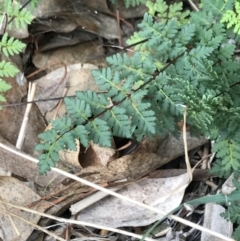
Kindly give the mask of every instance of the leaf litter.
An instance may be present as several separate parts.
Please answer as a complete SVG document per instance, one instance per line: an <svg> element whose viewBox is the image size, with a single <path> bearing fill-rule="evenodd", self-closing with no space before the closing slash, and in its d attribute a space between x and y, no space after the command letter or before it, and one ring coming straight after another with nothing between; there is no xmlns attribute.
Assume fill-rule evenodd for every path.
<svg viewBox="0 0 240 241"><path fill-rule="evenodd" d="M88 41L84 38L79 42L75 42L76 32L77 27L86 30L86 35L90 41L90 45L95 47L87 54L92 56L94 51L99 55L103 54L102 42L96 39L104 37L111 41L119 37L117 22L115 18L105 14L111 13L105 0L102 4L85 3L83 11L80 2L63 5L64 1L44 1L37 9L36 16L51 20L57 19L52 26L40 18L29 28L35 31L39 52L32 53L33 61L36 67L41 68L54 64L59 60L59 64L63 61L67 70L66 75L63 68L51 69L45 76L38 78L39 86L39 92L35 95L35 99L61 96L64 88L68 88L67 96L72 94L77 90L96 89L89 71L104 64L101 58L92 65L85 55L80 56L80 52L87 48L81 41ZM73 155L65 158L73 161L67 169L73 172L77 170L76 175L83 176L85 179L104 186L115 183L122 179L128 179L132 183L122 188L118 193L166 212L168 212L180 204L183 198L185 190L189 182L189 174L182 174L174 177L162 178L148 178L138 181L137 180L176 158L184 155L184 145L182 140L177 140L168 135L157 147L159 151L153 152L146 148L137 149L126 156L118 157L119 153L115 150L103 149L96 146L92 147L96 159L83 167L78 163L81 150L81 147ZM36 191L26 188L24 183L11 177L1 178L1 199L19 205L27 206L33 203L47 214L61 215L74 203L92 194L93 190L79 183L71 182L63 176L57 176L50 172L45 178L36 173L37 167L9 153L1 152L5 154L0 157L0 165L9 170L13 173L36 183L43 187ZM106 197L83 210L77 215L77 219L114 227L137 227L149 225L163 216L152 213L133 204L120 200L115 197ZM21 232L21 240L27 240L31 233L34 237L33 227L14 220ZM49 107L44 103L38 107L49 121L55 114L56 110L51 111L57 103ZM9 239L14 236L10 222L1 223L1 235L9 235ZM202 145L207 140L188 137L189 150ZM25 218L34 223L38 222L41 217L27 214ZM33 133L32 141L32 147L28 148L28 152L36 156L32 148L36 142L37 134ZM41 219L40 224L44 226L51 223L50 219L46 220ZM144 11L132 11L128 12L131 17ZM64 112L61 106L57 112L60 117ZM124 9L122 13L126 18L128 10ZM86 152L85 160L92 157ZM14 145L15 140L11 138L10 143ZM66 169L60 162L59 168ZM62 233L66 232L67 227L63 227ZM38 113L38 120L44 117ZM96 231L88 233L97 236ZM75 30L75 34L65 34ZM44 201L51 205L44 206ZM73 51L66 57L72 47ZM10 115L6 121L11 122ZM53 31L52 36L46 33ZM18 102L17 98L11 102ZM8 215L3 218L9 219ZM72 43L67 41L73 39ZM16 164L17 158L20 162ZM18 214L23 214L18 210ZM78 47L82 44L83 48ZM6 208L1 205L2 209ZM15 86L15 90L19 87Z"/></svg>

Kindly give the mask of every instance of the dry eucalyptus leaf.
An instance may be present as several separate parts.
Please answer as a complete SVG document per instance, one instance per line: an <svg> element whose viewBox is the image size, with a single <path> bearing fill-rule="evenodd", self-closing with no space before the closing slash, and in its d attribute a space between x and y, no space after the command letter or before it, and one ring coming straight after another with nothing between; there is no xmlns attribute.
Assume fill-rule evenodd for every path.
<svg viewBox="0 0 240 241"><path fill-rule="evenodd" d="M69 65L67 68L67 74L65 78L66 82L66 86L68 89L66 96L76 95L75 94L76 91L81 91L90 90L97 91L97 86L96 88L95 82L91 74L91 70L97 68L96 66L89 64L85 64L83 65L79 63L77 64ZM56 112L55 109L53 110L47 110L49 111L46 116L46 118L48 121L53 118ZM65 106L63 103L58 110L58 115L61 116L66 112ZM61 96L61 93L60 95L57 96Z"/></svg>
<svg viewBox="0 0 240 241"><path fill-rule="evenodd" d="M66 72L66 68L62 67L35 81L36 85L35 100L42 99L46 99L51 98L58 97L62 96L66 83L66 77L67 73ZM57 105L58 101L50 101L46 102L38 102L36 103L38 106L42 114L45 115L46 112L51 110Z"/></svg>
<svg viewBox="0 0 240 241"><path fill-rule="evenodd" d="M104 199L84 210L78 215L77 219L82 221L91 222L101 225L111 227L142 226L148 225L163 217L163 215L154 213L141 207L136 206L136 205L111 196ZM188 174L184 174L176 177L157 179L146 179L128 186L119 191L120 194L128 197L139 202L154 206L162 211L167 213L174 209L181 203L185 189L189 182Z"/></svg>
<svg viewBox="0 0 240 241"><path fill-rule="evenodd" d="M30 225L15 217L11 217L14 223L20 233L20 237L19 238L11 222L10 216L3 211L6 210L15 214L27 220L31 223L37 224L41 217L38 215L16 209L9 206L5 206L4 204L0 204L0 226L2 229L4 241L10 241L14 240L23 241L27 240L27 239L34 229L34 227ZM40 196L34 192L22 182L12 177L0 177L0 196L1 200L14 204L21 206L26 206L32 202L40 199ZM43 211L45 210L40 210Z"/></svg>

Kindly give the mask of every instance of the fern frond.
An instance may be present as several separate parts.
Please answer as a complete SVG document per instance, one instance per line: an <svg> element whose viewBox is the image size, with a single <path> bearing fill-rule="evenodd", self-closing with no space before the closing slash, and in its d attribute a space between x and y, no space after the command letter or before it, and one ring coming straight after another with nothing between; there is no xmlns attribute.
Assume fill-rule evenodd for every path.
<svg viewBox="0 0 240 241"><path fill-rule="evenodd" d="M0 92L5 92L10 89L11 89L11 85L7 84L8 83L0 78Z"/></svg>
<svg viewBox="0 0 240 241"><path fill-rule="evenodd" d="M91 118L92 113L91 110L90 105L85 102L84 100L69 98L65 98L64 101L69 114L74 121L74 123L79 125L87 121L90 116Z"/></svg>
<svg viewBox="0 0 240 241"><path fill-rule="evenodd" d="M101 146L111 147L112 145L112 138L111 140L112 135L110 131L109 127L106 121L99 118L97 118L92 121L89 122L86 126L86 128L89 132L89 139L93 141L96 145L97 144L101 143Z"/></svg>
<svg viewBox="0 0 240 241"><path fill-rule="evenodd" d="M34 17L33 16L30 11L27 10L27 8L22 8L24 9L20 10L20 4L16 2L14 3L8 0L4 0L4 7L5 11L8 16L9 19L13 18L13 23L14 23L17 29L18 29L21 27L26 28L27 25L30 24ZM8 26L11 28L12 24L11 22Z"/></svg>
<svg viewBox="0 0 240 241"><path fill-rule="evenodd" d="M0 43L0 49L6 57L9 57L9 55L14 56L12 55L19 54L23 50L26 45L20 41L16 39L12 38L14 37L8 38L8 33L5 33L2 38L2 39Z"/></svg>
<svg viewBox="0 0 240 241"><path fill-rule="evenodd" d="M103 119L105 119L107 122L109 127L113 129L112 130L113 135L122 137L131 138L131 120L126 114L126 110L123 108L116 106L113 107L113 108L105 113Z"/></svg>
<svg viewBox="0 0 240 241"><path fill-rule="evenodd" d="M240 142L236 139L222 139L218 138L215 143L213 147L213 151L216 152L216 157L217 155L218 160L216 164L212 169L212 173L218 172L218 176L227 176L232 172L235 170L239 170L240 166L240 155L239 144Z"/></svg>
<svg viewBox="0 0 240 241"><path fill-rule="evenodd" d="M149 14L153 16L157 15L165 23L173 18L178 18L179 22L179 23L183 23L187 21L187 19L186 19L190 13L191 12L187 11L183 12L182 9L183 5L182 2L173 4L174 5L167 5L165 1L161 0L157 0L155 3L148 1L146 5L149 9Z"/></svg>
<svg viewBox="0 0 240 241"><path fill-rule="evenodd" d="M233 31L236 33L240 34L240 26L239 22L240 18L240 3L237 1L235 1L234 4L234 11L231 7L231 9L226 11L223 15L221 21L221 23L227 23L227 26L226 26L228 29L233 27Z"/></svg>
<svg viewBox="0 0 240 241"><path fill-rule="evenodd" d="M88 91L78 91L76 92L76 96L79 100L83 100L88 104L89 104L92 111L92 114L95 116L104 111L108 107L110 103L106 95L102 93L97 93L90 90L86 90Z"/></svg>
<svg viewBox="0 0 240 241"><path fill-rule="evenodd" d="M0 62L0 77L14 77L19 71L18 69L9 62L7 62L4 60Z"/></svg>

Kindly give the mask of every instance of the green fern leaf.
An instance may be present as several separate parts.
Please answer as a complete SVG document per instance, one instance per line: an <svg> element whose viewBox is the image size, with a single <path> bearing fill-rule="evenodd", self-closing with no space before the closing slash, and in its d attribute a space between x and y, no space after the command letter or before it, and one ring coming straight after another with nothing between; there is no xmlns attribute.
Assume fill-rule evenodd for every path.
<svg viewBox="0 0 240 241"><path fill-rule="evenodd" d="M31 0L30 5L30 7L31 11L35 10L33 9L36 8L36 6L42 1L40 0Z"/></svg>
<svg viewBox="0 0 240 241"><path fill-rule="evenodd" d="M108 92L106 94L107 97L111 97L113 101L120 101L122 100L128 95L121 87L122 78L120 76L120 72L116 70L113 74L112 71L110 68L103 68L101 71L97 70L92 71L92 73L95 79L98 86L99 86L100 90Z"/></svg>
<svg viewBox="0 0 240 241"><path fill-rule="evenodd" d="M102 93L97 93L90 90L86 91L77 91L76 94L77 98L81 100L83 100L88 104L89 104L92 111L92 113L94 116L97 115L102 112L108 107L110 103L106 95Z"/></svg>
<svg viewBox="0 0 240 241"><path fill-rule="evenodd" d="M11 1L5 0L4 1L5 6L5 10L9 18L13 18L13 21L17 29L19 29L21 25L21 27L26 28L27 25L30 24L34 17L33 16L26 8L23 8L20 12L20 7L19 3L12 3ZM11 22L8 26L11 28L12 24Z"/></svg>
<svg viewBox="0 0 240 241"><path fill-rule="evenodd" d="M63 149L68 150L77 151L76 143L74 138L74 134L76 134L72 132L68 132L64 134L59 137L58 142L60 142L63 147ZM51 152L50 153L51 155Z"/></svg>
<svg viewBox="0 0 240 241"><path fill-rule="evenodd" d="M183 46L184 46L188 44L194 35L195 33L195 24L189 24L191 25L187 25L183 26L183 27L180 32L178 36L177 43L180 43L182 47Z"/></svg>
<svg viewBox="0 0 240 241"><path fill-rule="evenodd" d="M23 49L26 45L19 41L20 40L15 39L12 37L8 39L8 35L6 32L3 36L2 41L0 43L0 48L6 57L9 57L9 55L13 56L15 54L19 54Z"/></svg>
<svg viewBox="0 0 240 241"><path fill-rule="evenodd" d="M227 44L223 46L220 49L218 55L217 53L217 57L221 60L224 61L228 59L231 59L233 54L234 54L235 46L233 45Z"/></svg>
<svg viewBox="0 0 240 241"><path fill-rule="evenodd" d="M75 124L81 124L87 121L90 116L91 118L92 114L91 109L89 104L87 104L84 100L69 98L66 97L64 100L65 104L69 114L70 114L71 118L75 120Z"/></svg>
<svg viewBox="0 0 240 241"><path fill-rule="evenodd" d="M14 77L19 71L18 69L9 62L7 62L4 60L0 62L0 77Z"/></svg>
<svg viewBox="0 0 240 241"><path fill-rule="evenodd" d="M207 47L199 46L195 48L190 51L189 55L192 61L196 61L202 58L204 59L208 57L213 51L214 49L211 47Z"/></svg>
<svg viewBox="0 0 240 241"><path fill-rule="evenodd" d="M117 106L114 106L113 108L105 113L103 119L105 119L107 122L110 128L112 128L113 135L121 137L131 138L131 121L129 117L125 114L126 110Z"/></svg>
<svg viewBox="0 0 240 241"><path fill-rule="evenodd" d="M155 134L156 130L155 131L156 119L155 114L152 110L148 110L151 105L151 104L146 102L142 102L142 98L145 96L146 92L145 90L142 90L135 93L131 96L131 101L127 100L123 102L122 107L126 108L127 109L127 113L131 116L132 114L132 122L137 128L141 130L147 134Z"/></svg>
<svg viewBox="0 0 240 241"><path fill-rule="evenodd" d="M10 89L11 89L11 85L7 84L4 80L0 79L0 92L5 92Z"/></svg>
<svg viewBox="0 0 240 241"><path fill-rule="evenodd" d="M43 142L47 142L52 143L58 138L58 134L55 129L51 129L51 130L46 131L38 135L38 136Z"/></svg>
<svg viewBox="0 0 240 241"><path fill-rule="evenodd" d="M180 16L181 14L182 9L183 5L183 3L181 2L177 3L175 3L169 6L169 17L170 19L176 17Z"/></svg>
<svg viewBox="0 0 240 241"><path fill-rule="evenodd" d="M71 118L69 117L63 116L62 118L54 120L51 121L52 127L56 130L59 135L63 134L71 129L71 128L73 124L73 122Z"/></svg>
<svg viewBox="0 0 240 241"><path fill-rule="evenodd" d="M108 125L106 121L99 118L97 118L92 121L90 121L86 126L87 131L88 129L89 134L89 138L91 141L92 139L94 143L103 146L111 147L112 145L112 140L111 142L112 135L109 129Z"/></svg>
<svg viewBox="0 0 240 241"><path fill-rule="evenodd" d="M125 42L129 45L131 45L142 41L146 39L137 32L136 32ZM139 44L135 46L135 50L140 50L145 49L146 45L146 43L141 43L143 44Z"/></svg>
<svg viewBox="0 0 240 241"><path fill-rule="evenodd" d="M81 144L85 147L88 147L89 145L88 131L87 131L86 127L82 125L77 125L79 126L76 126L72 132L74 136L75 139L79 139Z"/></svg>
<svg viewBox="0 0 240 241"><path fill-rule="evenodd" d="M150 15L155 16L156 12L158 13L160 17L165 18L167 17L168 6L165 1L161 0L157 0L156 3L154 3L150 1L147 2L146 5L149 9L148 11Z"/></svg>

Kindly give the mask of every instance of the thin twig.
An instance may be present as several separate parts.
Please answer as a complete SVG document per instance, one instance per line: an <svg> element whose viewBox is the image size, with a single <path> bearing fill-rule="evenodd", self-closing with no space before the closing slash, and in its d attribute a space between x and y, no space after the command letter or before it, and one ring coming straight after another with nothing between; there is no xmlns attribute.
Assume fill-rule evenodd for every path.
<svg viewBox="0 0 240 241"><path fill-rule="evenodd" d="M120 19L119 12L117 9L116 11L117 24L118 28L118 36L119 46L121 46L122 48L123 45L121 32Z"/></svg>
<svg viewBox="0 0 240 241"><path fill-rule="evenodd" d="M19 133L16 145L16 149L17 148L21 150L25 139L25 135L28 122L29 118L29 115L31 110L32 104L28 104L26 108L22 123ZM31 83L30 81L29 85L29 89L27 101L32 101L34 98L36 87L36 83Z"/></svg>
<svg viewBox="0 0 240 241"><path fill-rule="evenodd" d="M183 140L184 144L185 160L187 168L187 170L189 178L189 182L191 182L193 178L193 174L189 159L188 152L187 142L186 127L186 122L187 112L187 108L186 106L184 113L183 131Z"/></svg>
<svg viewBox="0 0 240 241"><path fill-rule="evenodd" d="M56 109L53 119L52 117L53 120L56 119L56 115L57 117L61 104L62 106L63 99L61 99L58 104L56 108ZM62 96L63 97L65 97L68 90L69 89L65 88L64 89Z"/></svg>
<svg viewBox="0 0 240 241"><path fill-rule="evenodd" d="M191 6L195 11L199 12L199 9L198 8L192 0L188 0L188 1Z"/></svg>

